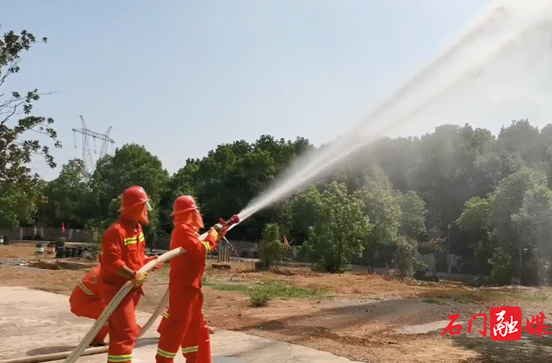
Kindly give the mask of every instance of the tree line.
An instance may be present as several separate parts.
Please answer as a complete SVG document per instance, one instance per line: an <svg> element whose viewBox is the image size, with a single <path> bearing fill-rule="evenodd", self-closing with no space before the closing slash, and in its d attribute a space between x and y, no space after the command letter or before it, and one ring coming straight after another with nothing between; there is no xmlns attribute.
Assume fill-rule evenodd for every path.
<svg viewBox="0 0 552 363"><path fill-rule="evenodd" d="M377 250L390 256L389 261L407 272L415 268L413 258L416 252L437 254L447 252L461 256L458 272L489 276L495 283L509 283L512 276L520 277L523 284L549 284L552 276L552 184L552 124L539 129L526 120L516 120L495 135L488 130L469 126L443 125L421 137L383 138L360 150L330 176L255 214L232 232L232 238L252 241L271 240L286 237L292 245L300 246L301 255L324 271L341 272L357 257ZM148 233L170 233L172 226L170 215L173 199L182 194L193 195L197 200L207 226L238 212L263 191L302 153L317 148L304 138L286 140L263 134L253 144L242 140L220 145L202 158L188 159L183 167L172 175L163 168L162 161L141 145L127 144L99 160L92 175L87 175L83 161L77 158L65 164L56 180L47 182L32 174L28 165L32 156L39 153L55 168L55 162L47 146L33 138L32 130L47 135L54 147L59 147L52 119L32 116L32 104L41 98L37 90L25 94L3 91L5 78L18 72L20 55L39 41L32 34L7 32L0 43L0 202L0 229L29 224L51 227L94 228L101 230L116 217L122 191L131 185L142 185L151 197L153 207Z"/></svg>

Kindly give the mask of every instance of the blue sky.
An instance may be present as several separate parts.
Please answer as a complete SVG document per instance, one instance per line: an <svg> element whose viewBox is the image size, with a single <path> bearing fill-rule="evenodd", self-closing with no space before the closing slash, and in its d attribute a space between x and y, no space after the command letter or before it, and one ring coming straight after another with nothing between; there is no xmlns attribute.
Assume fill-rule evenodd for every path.
<svg viewBox="0 0 552 363"><path fill-rule="evenodd" d="M161 159L170 172L178 171L188 157L202 157L219 144L241 139L253 141L263 133L285 138L306 137L316 144L329 141L367 114L384 93L389 93L426 61L488 2L481 0L448 1L436 0L218 0L187 1L182 0L145 1L131 0L105 1L33 0L7 0L2 3L1 22L3 30L27 30L50 39L48 44L37 46L23 57L21 74L11 79L7 87L21 91L35 88L56 93L42 99L36 106L35 113L53 117L64 148L54 154L60 164L80 155L81 140L77 139L76 150L71 129L80 126L79 115L83 115L92 131L103 132L112 126L111 135L117 146L132 142L144 145ZM48 171L44 163L37 160L34 169L48 179L54 178L58 170ZM497 129L501 123L494 123L478 125Z"/></svg>

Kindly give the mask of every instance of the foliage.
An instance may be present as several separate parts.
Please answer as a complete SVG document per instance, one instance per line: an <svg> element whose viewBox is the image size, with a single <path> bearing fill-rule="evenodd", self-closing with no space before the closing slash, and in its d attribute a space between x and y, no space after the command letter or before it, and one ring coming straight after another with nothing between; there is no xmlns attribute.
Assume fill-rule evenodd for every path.
<svg viewBox="0 0 552 363"><path fill-rule="evenodd" d="M490 277L490 281L494 284L499 285L506 285L510 284L512 274L511 273L511 257L503 248L499 247L495 249L491 260L492 266Z"/></svg>
<svg viewBox="0 0 552 363"><path fill-rule="evenodd" d="M37 206L42 202L44 185L40 180L34 180L29 189L19 188L14 185L6 185L0 194L0 228L5 229L9 229L18 227L22 224L30 224L34 222L34 218L37 211Z"/></svg>
<svg viewBox="0 0 552 363"><path fill-rule="evenodd" d="M0 188L10 184L17 184L19 188L24 187L31 187L36 176L31 175L28 165L34 155L41 155L50 167L54 168L56 164L50 152L49 146L41 143L39 139L27 138L28 133L34 136L38 134L45 135L41 139L51 139L56 147L61 147L61 143L57 139L57 133L52 127L54 119L33 115L34 104L43 95L36 89L22 93L18 91L11 91L5 90L7 78L20 72L20 63L23 52L28 51L34 44L47 42L47 38L38 39L31 33L23 30L19 35L12 31L6 32L0 40Z"/></svg>
<svg viewBox="0 0 552 363"><path fill-rule="evenodd" d="M434 227L429 230L426 234L427 239L418 242L418 251L422 254L434 254L440 253L445 251L445 238L441 237L441 232L436 228Z"/></svg>
<svg viewBox="0 0 552 363"><path fill-rule="evenodd" d="M414 268L415 271L421 271L425 272L429 269L427 264L423 261L416 261Z"/></svg>
<svg viewBox="0 0 552 363"><path fill-rule="evenodd" d="M393 260L393 266L395 270L395 274L399 279L403 279L412 275L416 264L416 260L415 256L417 251L417 246L415 242L404 237L397 238L396 244L397 248Z"/></svg>
<svg viewBox="0 0 552 363"><path fill-rule="evenodd" d="M364 212L368 217L372 226L371 232L368 238L368 242L371 246L392 244L397 240L401 223L402 213L400 205L393 191L390 187L369 181L366 186L354 195L364 202Z"/></svg>
<svg viewBox="0 0 552 363"><path fill-rule="evenodd" d="M67 227L74 226L81 226L86 219L93 217L86 209L82 199L90 194L88 185L85 179L86 173L85 163L79 159L73 159L63 166L58 178L49 183L44 193L47 197L46 202L42 205L41 212L49 217L51 223L56 226L60 226L63 221Z"/></svg>
<svg viewBox="0 0 552 363"><path fill-rule="evenodd" d="M369 217L363 213L363 201L354 196L348 195L345 184L334 182L322 193L312 191L312 195L315 199L317 214L313 226L309 227L309 234L308 241L302 247L307 258L316 268L333 273L340 272L348 268L352 258L361 255L366 246L370 231Z"/></svg>
<svg viewBox="0 0 552 363"><path fill-rule="evenodd" d="M249 292L250 304L253 307L260 307L267 306L269 302L271 299L271 297L268 292L260 289L254 289Z"/></svg>
<svg viewBox="0 0 552 363"><path fill-rule="evenodd" d="M260 261L263 268L268 269L277 267L284 257L287 249L282 240L279 227L277 224L272 223L266 225L263 233L263 237L259 247Z"/></svg>
<svg viewBox="0 0 552 363"><path fill-rule="evenodd" d="M405 193L398 196L399 203L401 212L400 216L399 229L400 234L414 240L421 240L426 233L426 224L427 212L424 200L414 191L409 190Z"/></svg>

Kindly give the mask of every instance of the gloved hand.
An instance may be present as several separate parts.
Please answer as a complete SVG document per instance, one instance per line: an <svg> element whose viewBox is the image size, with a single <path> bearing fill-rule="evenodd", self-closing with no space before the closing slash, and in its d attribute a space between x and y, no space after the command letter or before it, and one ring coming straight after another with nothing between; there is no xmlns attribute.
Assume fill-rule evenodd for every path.
<svg viewBox="0 0 552 363"><path fill-rule="evenodd" d="M148 273L146 272L141 272L135 271L135 275L130 281L136 286L140 286L144 283L148 276Z"/></svg>
<svg viewBox="0 0 552 363"><path fill-rule="evenodd" d="M206 239L205 237L205 241L209 243L211 250L211 251L215 250L217 246L220 239L219 234L215 228L216 227L214 227L209 230Z"/></svg>
<svg viewBox="0 0 552 363"><path fill-rule="evenodd" d="M165 263L161 262L154 266L154 267L152 270L152 272L154 272L160 269L165 265L163 264ZM145 264L146 264L154 260L158 259L158 256L154 256L156 255L148 257L145 260Z"/></svg>
<svg viewBox="0 0 552 363"><path fill-rule="evenodd" d="M219 241L223 238L224 238L229 228L229 226L228 225L224 225L221 223L217 223L213 228L217 231L218 235L218 237L217 241Z"/></svg>

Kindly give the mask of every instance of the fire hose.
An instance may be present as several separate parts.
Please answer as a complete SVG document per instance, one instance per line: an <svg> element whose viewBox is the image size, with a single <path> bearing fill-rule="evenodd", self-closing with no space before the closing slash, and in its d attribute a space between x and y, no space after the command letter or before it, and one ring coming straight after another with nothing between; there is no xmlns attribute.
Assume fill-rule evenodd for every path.
<svg viewBox="0 0 552 363"><path fill-rule="evenodd" d="M129 281L124 285L114 297L89 331L77 346L73 352L62 352L35 356L11 359L0 361L0 363L34 363L51 361L65 359L63 363L74 363L81 355L92 355L104 353L108 351L108 346L91 348L87 348L100 330L106 323L110 316L123 299L133 288L133 283ZM156 259L149 262L142 267L137 273L150 272L157 264L167 262L176 257L186 252L182 247L168 251ZM167 304L169 297L169 290L167 289L160 303L148 321L142 328L141 336L152 326ZM236 215L225 221L221 219L221 224L226 225L229 231L240 222L240 218ZM198 239L203 240L207 237L207 233L203 233Z"/></svg>

